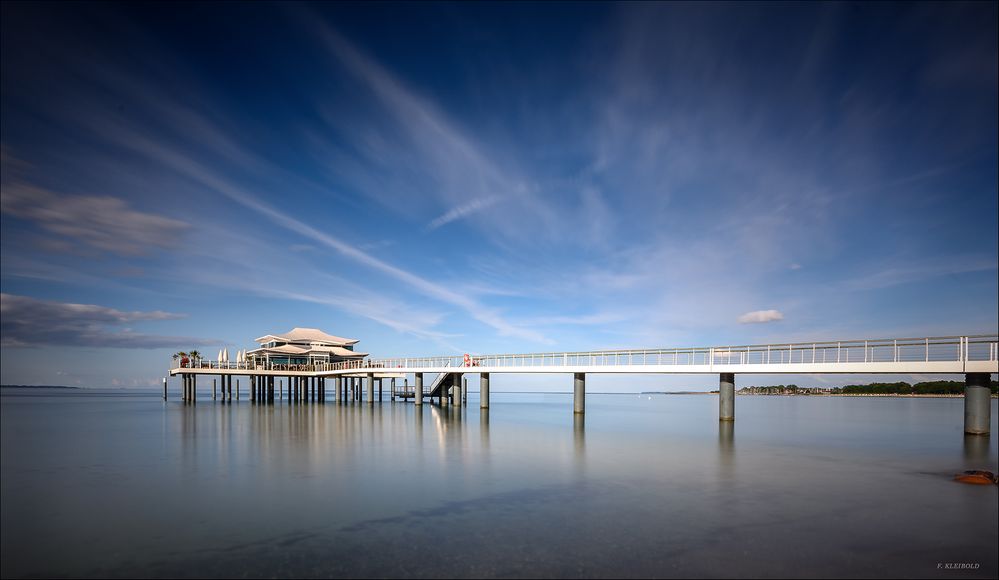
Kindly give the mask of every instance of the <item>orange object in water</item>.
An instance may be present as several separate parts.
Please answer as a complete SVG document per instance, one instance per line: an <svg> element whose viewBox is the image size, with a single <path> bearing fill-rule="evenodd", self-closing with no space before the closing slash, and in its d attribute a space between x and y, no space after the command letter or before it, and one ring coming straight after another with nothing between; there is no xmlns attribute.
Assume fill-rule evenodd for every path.
<svg viewBox="0 0 999 580"><path fill-rule="evenodd" d="M971 470L955 475L954 479L959 482L983 485L999 483L999 480L992 472L980 470Z"/></svg>

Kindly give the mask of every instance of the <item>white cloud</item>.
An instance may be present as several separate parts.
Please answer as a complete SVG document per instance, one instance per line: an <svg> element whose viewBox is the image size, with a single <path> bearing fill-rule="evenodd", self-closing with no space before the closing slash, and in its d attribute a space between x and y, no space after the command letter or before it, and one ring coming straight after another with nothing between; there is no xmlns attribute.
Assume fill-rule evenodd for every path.
<svg viewBox="0 0 999 580"><path fill-rule="evenodd" d="M777 310L770 309L772 310L763 310L748 312L742 315L738 319L739 324L755 323L766 323L783 320L784 317L782 313Z"/></svg>

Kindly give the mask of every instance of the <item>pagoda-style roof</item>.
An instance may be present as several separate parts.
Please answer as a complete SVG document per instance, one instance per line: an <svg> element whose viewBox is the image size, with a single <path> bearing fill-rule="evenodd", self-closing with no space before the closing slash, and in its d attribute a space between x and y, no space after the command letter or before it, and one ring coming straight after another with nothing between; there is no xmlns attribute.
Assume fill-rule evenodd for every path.
<svg viewBox="0 0 999 580"><path fill-rule="evenodd" d="M351 345L359 342L359 340L340 337L328 334L318 329L297 327L284 334L269 334L256 339L254 341L262 344L273 341L280 341L298 343L324 343L329 346L340 346Z"/></svg>
<svg viewBox="0 0 999 580"><path fill-rule="evenodd" d="M247 354L261 354L292 355L300 355L304 356L314 353L328 353L342 357L366 357L368 353L355 352L341 347L335 346L331 347L325 346L302 346L287 344L270 348L259 348L248 351Z"/></svg>

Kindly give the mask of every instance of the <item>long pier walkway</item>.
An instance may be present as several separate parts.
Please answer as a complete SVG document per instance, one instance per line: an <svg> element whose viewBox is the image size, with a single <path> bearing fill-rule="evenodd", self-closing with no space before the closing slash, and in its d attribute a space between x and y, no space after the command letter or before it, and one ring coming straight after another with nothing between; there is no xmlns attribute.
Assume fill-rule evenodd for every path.
<svg viewBox="0 0 999 580"><path fill-rule="evenodd" d="M418 406L428 397L443 406L464 404L467 397L466 373L480 375L480 407L489 408L489 382L491 373L524 373L571 374L573 378L575 414L585 412L585 375L596 373L629 374L719 374L719 420L734 420L735 374L965 374L965 432L988 435L990 426L990 374L999 373L999 334L979 335L709 347L645 349L392 358L287 366L201 361L190 367L175 363L169 374L183 377L182 399L194 402L198 375L219 376L224 397L232 398L232 376L247 376L250 400L272 403L276 398L292 401L327 401L326 380L333 380L334 401L375 401L375 385L381 402L384 379L391 379L391 398L413 399ZM428 389L423 375L436 374ZM411 388L408 383L410 373L415 377ZM398 378L404 378L406 385L397 385ZM213 398L217 394L213 379Z"/></svg>

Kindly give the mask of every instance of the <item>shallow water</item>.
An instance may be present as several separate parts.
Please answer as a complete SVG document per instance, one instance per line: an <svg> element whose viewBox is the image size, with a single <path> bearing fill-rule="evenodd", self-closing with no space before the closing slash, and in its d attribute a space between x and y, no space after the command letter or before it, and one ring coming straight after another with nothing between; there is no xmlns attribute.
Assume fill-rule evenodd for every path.
<svg viewBox="0 0 999 580"><path fill-rule="evenodd" d="M716 395L588 395L585 419L573 417L571 394L493 394L489 412L480 412L475 392L461 411L409 403L272 405L161 401L156 392L3 389L0 399L2 576L223 577L323 576L740 577L997 577L999 498L996 487L953 483L952 474L967 469L999 470L997 400L992 400L992 438L962 436L963 399L795 397L737 397L735 425L718 423ZM939 570L944 563L978 564L978 569Z"/></svg>

